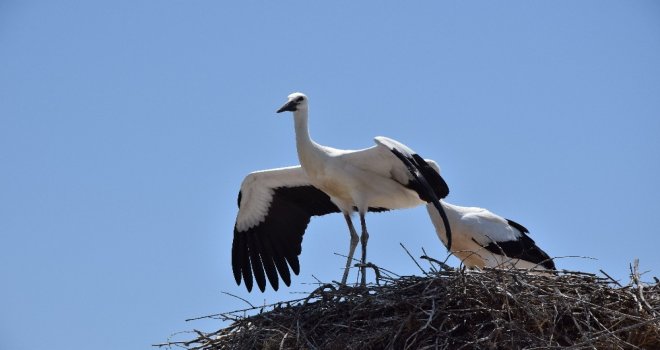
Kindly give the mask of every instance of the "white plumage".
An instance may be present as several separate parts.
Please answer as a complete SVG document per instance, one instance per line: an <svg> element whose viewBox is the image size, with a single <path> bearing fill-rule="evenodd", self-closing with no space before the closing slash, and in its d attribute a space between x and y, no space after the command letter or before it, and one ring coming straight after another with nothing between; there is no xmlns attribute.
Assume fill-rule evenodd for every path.
<svg viewBox="0 0 660 350"><path fill-rule="evenodd" d="M239 195L239 211L235 227L232 249L232 265L236 282L245 281L247 289L251 291L253 274L260 289L264 291L266 276L274 289L278 289L278 273L286 285L290 285L290 275L287 264L295 274L299 273L298 259L301 249L302 236L311 216L342 212L349 228L351 241L342 283L346 282L351 261L358 242L358 236L352 224L350 213L357 211L361 220L362 264L366 263L366 248L369 235L366 228L365 215L368 211L380 211L411 207L433 201L440 217L444 216L439 200L448 194L448 187L438 173L423 159L406 146L385 137L375 137L376 146L358 151L341 150L317 144L310 137L308 131L308 101L306 95L295 93L288 96L288 101L278 112L293 111L297 150L301 166L255 172L247 176L242 185ZM364 266L362 268L362 284L366 283ZM451 230L447 224L444 229L449 230L451 238Z"/></svg>
<svg viewBox="0 0 660 350"><path fill-rule="evenodd" d="M241 185L240 192L244 202L250 203L249 207L239 211L236 221L236 229L240 232L245 231L256 226L263 221L267 214L273 198L275 188L286 187L290 188L311 185L304 172L300 166L289 167L253 172L246 177Z"/></svg>
<svg viewBox="0 0 660 350"><path fill-rule="evenodd" d="M450 204L445 201L440 202L445 211L450 224L453 238L451 248L452 253L456 256L468 267L513 268L540 270L555 269L554 262L544 251L540 249L528 235L529 231L523 226L511 220L506 219L482 208L474 207L464 207ZM427 206L430 217L442 242L447 246L447 240L443 223L434 207Z"/></svg>

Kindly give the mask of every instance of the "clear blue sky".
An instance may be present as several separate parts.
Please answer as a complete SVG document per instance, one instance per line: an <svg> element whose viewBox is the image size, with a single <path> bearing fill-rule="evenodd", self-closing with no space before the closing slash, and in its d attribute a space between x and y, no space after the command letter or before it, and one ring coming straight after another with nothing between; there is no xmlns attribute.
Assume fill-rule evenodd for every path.
<svg viewBox="0 0 660 350"><path fill-rule="evenodd" d="M307 2L129 1L33 1L3 0L0 9L0 349L20 350L46 346L50 349L146 349L177 331L218 329L217 321L183 322L186 318L243 308L245 304L220 292L233 293L257 304L295 298L312 289L313 275L324 281L339 280L344 259L333 254L347 252L348 234L340 215L313 219L304 239L300 273L291 287L275 292L249 294L234 283L229 263L239 184L250 171L297 164L291 116L274 114L290 92L303 91L310 97L310 130L318 143L352 150L371 146L375 135L389 136L438 161L451 190L450 203L484 207L528 226L536 242L552 256L584 256L596 259L567 258L556 260L559 268L597 272L600 268L626 283L628 264L638 257L648 280L660 274L660 200L660 3L656 1L467 1L407 3L388 1L311 4ZM403 242L418 257L421 246L438 259L447 256L422 208L370 216L369 261L405 275L419 272L399 246Z"/></svg>

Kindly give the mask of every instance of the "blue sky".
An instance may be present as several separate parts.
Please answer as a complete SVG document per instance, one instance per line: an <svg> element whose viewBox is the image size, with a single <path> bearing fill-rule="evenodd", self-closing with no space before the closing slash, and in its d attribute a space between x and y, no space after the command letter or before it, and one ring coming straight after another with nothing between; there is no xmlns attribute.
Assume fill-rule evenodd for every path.
<svg viewBox="0 0 660 350"><path fill-rule="evenodd" d="M231 276L230 252L238 189L244 176L252 171L297 164L291 116L274 113L292 91L304 91L310 98L310 132L318 143L352 150L371 146L375 135L389 136L438 161L451 190L448 200L453 204L484 207L528 226L536 242L553 257L586 256L556 260L558 268L596 272L600 269L627 283L628 264L638 257L648 280L660 274L658 247L660 148L660 5L655 1L530 1L378 2L310 4L306 2L127 1L5 1L0 2L0 323L0 349L23 350L45 343L51 349L145 349L176 332L190 329L213 330L222 326L216 321L184 322L186 318L243 308L246 304L221 292L233 293L257 305L294 298L313 288L314 276L324 281L339 280L345 254L349 239L341 215L313 219L304 238L300 277L278 292L248 293ZM403 275L419 272L398 244L403 243L417 256L423 247L438 259L447 256L422 208L369 216L369 260Z"/></svg>

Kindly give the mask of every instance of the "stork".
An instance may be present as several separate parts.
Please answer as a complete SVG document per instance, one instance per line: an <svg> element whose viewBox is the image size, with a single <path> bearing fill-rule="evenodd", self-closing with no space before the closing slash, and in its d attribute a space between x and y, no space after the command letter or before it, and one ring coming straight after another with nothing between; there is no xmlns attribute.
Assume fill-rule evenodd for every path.
<svg viewBox="0 0 660 350"><path fill-rule="evenodd" d="M468 267L512 268L534 270L555 270L555 264L548 254L538 247L533 239L529 237L529 231L523 225L495 214L486 209L475 207L463 207L441 201L442 206L446 213L452 229L453 239L451 251L457 257ZM436 209L426 206L437 233L443 244L448 245L444 227L440 223L441 218L436 215Z"/></svg>
<svg viewBox="0 0 660 350"><path fill-rule="evenodd" d="M344 215L350 234L350 244L341 284L346 282L358 240L362 245L361 284L366 285L366 252L369 235L365 219L366 213L408 208L431 202L438 212L439 217L446 217L439 200L449 194L448 186L439 174L421 157L399 142L383 137L375 137L376 146L356 151L337 149L317 144L310 137L308 130L308 99L303 93L294 93L288 96L288 101L276 112L293 111L297 151L301 166L273 169L251 173L243 181L238 197L239 210L236 221L232 249L232 268L237 285L243 280L247 289L251 291L254 277L260 290L265 291L267 277L272 288L277 291L279 284L278 274L286 285L290 286L291 278L289 266L296 276L300 270L298 257L301 253L302 238L311 217L340 212ZM351 218L352 212L359 212L362 234L358 237ZM451 248L451 230L447 220L444 228L447 233L447 246Z"/></svg>
<svg viewBox="0 0 660 350"><path fill-rule="evenodd" d="M427 203L427 210L438 235L443 244L468 267L481 267L500 268L504 267L534 270L555 270L554 262L547 254L535 244L534 240L530 238L528 229L513 220L506 219L482 208L457 206L440 199L440 204L443 210L438 210L435 203ZM406 146L399 145L390 148L393 154L403 162L412 174L421 170L416 163L409 161L409 157L399 151ZM440 171L439 166L433 160L427 160L427 164L439 175ZM452 238L447 236L445 227L447 220L451 229ZM446 213L446 217L438 214L442 212Z"/></svg>
<svg viewBox="0 0 660 350"><path fill-rule="evenodd" d="M545 251L538 247L533 239L529 237L529 230L521 224L495 214L486 209L475 207L465 207L451 204L445 201L439 201L446 214L446 218L438 216L436 207L427 205L427 209L438 236L444 245L468 267L513 268L533 270L555 270L555 264ZM448 219L453 239L447 237L443 222ZM439 168L435 162L429 161L429 165L439 173Z"/></svg>

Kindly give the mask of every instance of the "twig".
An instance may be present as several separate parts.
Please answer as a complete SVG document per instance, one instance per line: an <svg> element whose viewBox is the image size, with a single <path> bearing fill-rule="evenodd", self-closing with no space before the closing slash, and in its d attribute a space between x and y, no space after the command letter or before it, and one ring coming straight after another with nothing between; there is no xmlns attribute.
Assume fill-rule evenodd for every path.
<svg viewBox="0 0 660 350"><path fill-rule="evenodd" d="M247 300L243 298L227 292L221 291L221 293L222 293L229 296L236 298L243 301L248 304L251 308L255 308L255 306Z"/></svg>
<svg viewBox="0 0 660 350"><path fill-rule="evenodd" d="M404 243L400 243L400 245L404 250L407 254L414 262L415 263L422 273L426 275L427 273L420 265L417 261L411 254L403 244Z"/></svg>
<svg viewBox="0 0 660 350"><path fill-rule="evenodd" d="M593 337L592 337L585 341L574 345L569 348L579 348L596 340L606 336L610 334L617 334L630 331L631 330L639 328L648 324L656 322L660 320L660 318L655 318L637 323L630 326L625 327L612 331L602 331L598 333L601 333Z"/></svg>
<svg viewBox="0 0 660 350"><path fill-rule="evenodd" d="M637 294L640 303L647 312L654 317L658 316L657 315L656 311L652 308L646 300L643 294L643 286L641 282L641 277L639 273L639 259L634 259L633 272L632 271L633 286L636 286Z"/></svg>
<svg viewBox="0 0 660 350"><path fill-rule="evenodd" d="M618 286L621 287L623 287L618 281L611 277L611 276L601 269L599 271L604 275L610 280Z"/></svg>
<svg viewBox="0 0 660 350"><path fill-rule="evenodd" d="M423 255L419 258L427 260L432 263L434 262L439 265L440 265L441 268L446 271L452 271L453 269L453 268L445 263L438 260L430 257L426 255Z"/></svg>
<svg viewBox="0 0 660 350"><path fill-rule="evenodd" d="M439 272L438 271L434 264L432 260L428 259L430 267L432 272L435 273ZM421 247L423 254L420 258L427 257L428 257L428 255L425 250L424 247ZM435 260L434 258L433 260Z"/></svg>
<svg viewBox="0 0 660 350"><path fill-rule="evenodd" d="M381 284L379 282L381 278L380 268L376 265L370 262L363 264L360 263L353 266L361 268L363 267L367 268L371 268L374 270L376 278L376 284L379 285Z"/></svg>

